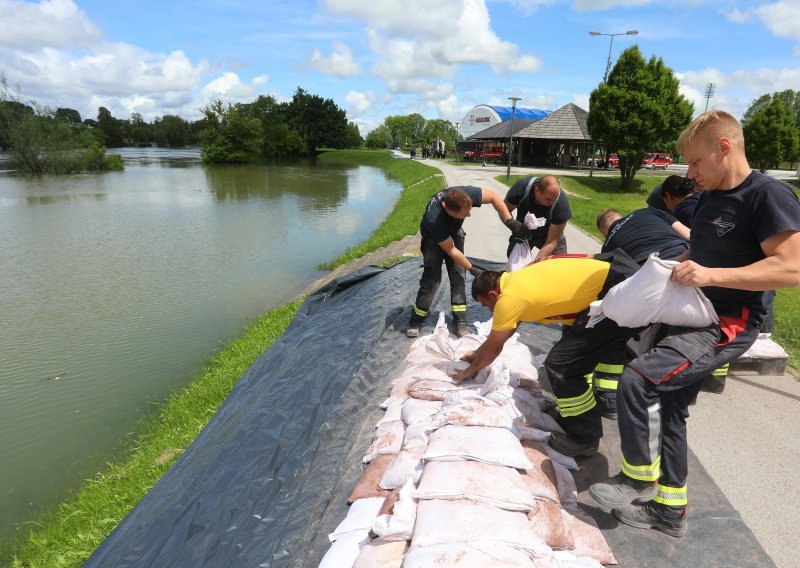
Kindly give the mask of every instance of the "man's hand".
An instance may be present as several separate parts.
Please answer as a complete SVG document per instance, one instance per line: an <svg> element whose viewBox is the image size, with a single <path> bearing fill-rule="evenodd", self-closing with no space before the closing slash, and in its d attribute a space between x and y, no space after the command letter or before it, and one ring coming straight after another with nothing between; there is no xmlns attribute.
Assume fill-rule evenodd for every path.
<svg viewBox="0 0 800 568"><path fill-rule="evenodd" d="M473 378L477 373L477 371L469 372L470 366L464 369L451 374L450 373L450 377L456 382L461 382ZM471 364L476 355L476 351L471 351L464 354L460 359L461 361L465 361Z"/></svg>
<svg viewBox="0 0 800 568"><path fill-rule="evenodd" d="M483 271L483 270L473 265L473 266L469 268L468 272L474 277L477 278Z"/></svg>
<svg viewBox="0 0 800 568"><path fill-rule="evenodd" d="M701 287L711 285L712 283L711 269L702 266L693 261L684 261L673 268L671 279L685 287Z"/></svg>
<svg viewBox="0 0 800 568"><path fill-rule="evenodd" d="M521 222L517 220L512 217L505 221L505 225L507 226L514 236L523 239L528 239L531 235L530 230Z"/></svg>

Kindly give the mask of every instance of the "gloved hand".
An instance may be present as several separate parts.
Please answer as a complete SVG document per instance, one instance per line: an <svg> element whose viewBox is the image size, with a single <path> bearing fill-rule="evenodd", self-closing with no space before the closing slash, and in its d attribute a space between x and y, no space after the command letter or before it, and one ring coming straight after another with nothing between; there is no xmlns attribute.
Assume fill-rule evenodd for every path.
<svg viewBox="0 0 800 568"><path fill-rule="evenodd" d="M478 277L483 271L483 270L473 265L468 271L473 277Z"/></svg>
<svg viewBox="0 0 800 568"><path fill-rule="evenodd" d="M505 221L505 225L509 228L514 236L523 239L528 239L531 235L530 230L521 222L517 220L512 217Z"/></svg>

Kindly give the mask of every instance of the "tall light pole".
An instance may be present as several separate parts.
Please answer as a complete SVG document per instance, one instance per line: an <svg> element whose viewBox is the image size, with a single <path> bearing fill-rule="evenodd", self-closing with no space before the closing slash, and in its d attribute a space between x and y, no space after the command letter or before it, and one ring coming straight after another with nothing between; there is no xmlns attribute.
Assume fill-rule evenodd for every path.
<svg viewBox="0 0 800 568"><path fill-rule="evenodd" d="M713 97L716 85L713 83L708 83L706 87L704 96L706 99L705 109L704 112L706 112L708 107L709 99Z"/></svg>
<svg viewBox="0 0 800 568"><path fill-rule="evenodd" d="M518 97L514 97L508 97L508 99L512 101L512 114L510 128L510 136L508 157L507 172L506 180L509 181L510 177L510 171L511 163L513 152L513 132L515 109L517 101L522 99Z"/></svg>
<svg viewBox="0 0 800 568"><path fill-rule="evenodd" d="M453 124L456 129L455 145L456 157L456 163L460 162L459 161L458 141L459 133L460 122L454 122Z"/></svg>
<svg viewBox="0 0 800 568"><path fill-rule="evenodd" d="M610 36L610 42L606 68L603 81L606 85L610 69L611 61L611 55L614 37L622 35L638 35L639 31L637 30L630 30L620 33L613 33L609 34L600 32L595 30L590 30L588 35L595 36ZM592 150L592 154L590 158L590 177L592 177L593 173L595 146L593 142Z"/></svg>
<svg viewBox="0 0 800 568"><path fill-rule="evenodd" d="M624 35L638 35L639 31L637 30L629 30L625 32L619 33L603 33L593 30L588 33L593 36L610 36L611 39L609 49L606 68L604 76L604 83L607 83L607 80L610 69L611 61L611 55L614 37Z"/></svg>

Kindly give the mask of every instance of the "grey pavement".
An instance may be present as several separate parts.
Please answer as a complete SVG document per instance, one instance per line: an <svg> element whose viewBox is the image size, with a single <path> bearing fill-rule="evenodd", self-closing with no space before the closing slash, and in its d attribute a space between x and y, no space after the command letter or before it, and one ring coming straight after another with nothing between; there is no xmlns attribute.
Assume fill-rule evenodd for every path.
<svg viewBox="0 0 800 568"><path fill-rule="evenodd" d="M778 567L800 567L800 560L796 551L796 532L800 524L800 502L796 492L800 484L800 384L792 375L758 375L753 372L732 372L723 394L700 393L697 404L690 408L691 417L688 421L689 446L694 453ZM464 228L467 235L465 247L468 256L504 262L509 231L499 220L491 205L473 209L472 216L465 221ZM427 163L442 170L448 185L470 184L497 191L504 195L507 187L493 178L506 172L506 167L458 167L428 159ZM598 252L601 244L594 237L568 224L566 234L570 252ZM531 168L512 168L514 174L541 173ZM691 471L689 485L691 515Z"/></svg>

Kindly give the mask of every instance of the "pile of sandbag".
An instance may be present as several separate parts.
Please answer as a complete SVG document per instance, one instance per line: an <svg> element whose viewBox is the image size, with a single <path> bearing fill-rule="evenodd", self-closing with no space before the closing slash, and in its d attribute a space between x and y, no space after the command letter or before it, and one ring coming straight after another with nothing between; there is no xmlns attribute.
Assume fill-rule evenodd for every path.
<svg viewBox="0 0 800 568"><path fill-rule="evenodd" d="M574 459L556 452L546 443L550 435L562 431L548 411L555 403L542 394L529 349L513 336L495 363L472 380L456 384L450 376L468 365L458 359L484 342L491 323L477 325L479 333L457 340L450 337L442 313L434 332L415 341L406 359L408 367L392 381L392 391L382 405L386 412L376 426L373 442L364 456L365 471L349 497L349 514L329 536L333 544L321 562L320 567L392 567L419 568L431 566L482 567L500 565L511 567L596 567L617 562L594 521L577 507L577 493L570 469L578 469Z"/></svg>

